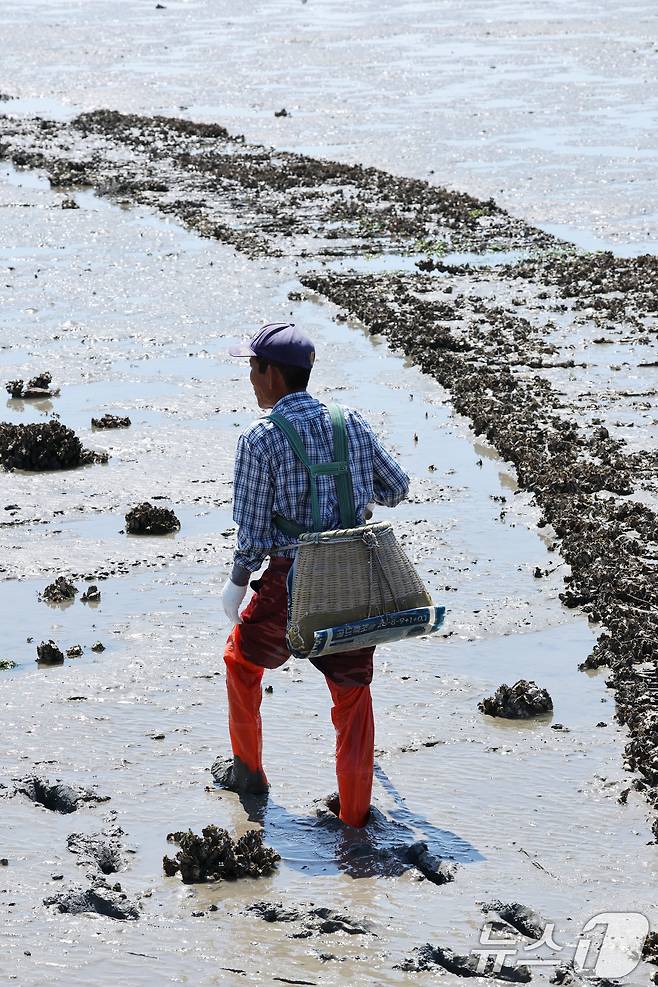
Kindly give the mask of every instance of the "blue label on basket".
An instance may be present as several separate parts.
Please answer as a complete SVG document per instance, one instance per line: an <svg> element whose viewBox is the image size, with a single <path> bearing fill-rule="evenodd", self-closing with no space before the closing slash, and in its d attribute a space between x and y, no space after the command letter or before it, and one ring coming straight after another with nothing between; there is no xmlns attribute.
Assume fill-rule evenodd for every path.
<svg viewBox="0 0 658 987"><path fill-rule="evenodd" d="M394 612L316 631L314 635L314 644L307 657L316 657L324 653L347 651L403 639L407 637L433 633L444 623L445 607L430 607Z"/></svg>

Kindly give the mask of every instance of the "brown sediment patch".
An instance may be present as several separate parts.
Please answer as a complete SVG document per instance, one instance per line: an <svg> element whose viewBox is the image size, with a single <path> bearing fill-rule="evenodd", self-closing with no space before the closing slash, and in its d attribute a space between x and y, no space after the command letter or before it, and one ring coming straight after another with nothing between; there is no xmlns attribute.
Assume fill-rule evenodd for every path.
<svg viewBox="0 0 658 987"><path fill-rule="evenodd" d="M511 686L504 684L500 685L494 695L483 700L478 704L478 708L487 715L512 719L529 719L552 711L553 704L550 696L546 690L537 686L535 682L521 679Z"/></svg>
<svg viewBox="0 0 658 987"><path fill-rule="evenodd" d="M131 534L165 534L179 530L181 526L179 520L171 509L156 507L149 502L144 502L127 513L125 517L126 531Z"/></svg>
<svg viewBox="0 0 658 987"><path fill-rule="evenodd" d="M249 831L237 840L233 840L226 830L210 825L202 829L202 836L198 836L191 831L170 833L167 840L178 844L180 849L174 858L163 857L163 868L166 876L173 876L179 871L184 883L191 883L226 880L231 881L246 877L261 877L273 873L280 858L278 854L263 843L262 834L255 830Z"/></svg>
<svg viewBox="0 0 658 987"><path fill-rule="evenodd" d="M562 556L571 569L563 598L565 605L580 606L605 629L585 667L610 666L609 684L616 690L619 721L629 726L628 766L643 773L643 783L658 791L658 714L654 714L658 669L655 650L658 591L658 517L640 498L658 493L658 455L647 450L631 451L603 427L584 427L580 410L547 378L577 364L572 353L561 354L550 334L560 322L594 322L599 340L608 341L612 329L628 330L634 344L645 345L656 333L658 262L651 257L625 259L606 254L583 254L511 216L494 203L369 168L326 161L249 144L218 126L162 117L146 117L101 110L68 122L3 118L0 154L18 166L46 168L54 185L87 186L116 199L154 208L202 234L228 243L247 254L341 256L381 252L439 254L447 250L553 249L512 265L477 269L431 261L432 274L373 276L305 275L302 282L361 319L371 332L382 334L449 390L454 404L516 469L519 485L533 493L543 513L541 525L553 525Z"/></svg>
<svg viewBox="0 0 658 987"><path fill-rule="evenodd" d="M108 461L108 454L104 452L96 452L84 449L80 440L72 430L53 419L45 423L15 424L0 422L0 462L5 470L43 471L69 469L93 463L104 463Z"/></svg>

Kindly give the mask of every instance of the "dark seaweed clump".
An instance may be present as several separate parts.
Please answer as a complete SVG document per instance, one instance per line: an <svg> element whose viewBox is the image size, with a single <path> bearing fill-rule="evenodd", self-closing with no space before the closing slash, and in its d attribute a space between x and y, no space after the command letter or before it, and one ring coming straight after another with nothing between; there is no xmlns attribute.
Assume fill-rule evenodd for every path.
<svg viewBox="0 0 658 987"><path fill-rule="evenodd" d="M108 462L108 453L99 453L84 449L80 440L73 431L53 418L46 423L16 424L0 422L0 464L8 471L16 469L31 471L60 470L101 462Z"/></svg>
<svg viewBox="0 0 658 987"><path fill-rule="evenodd" d="M144 502L127 513L125 517L126 531L131 534L160 534L169 533L180 529L180 522L172 510L165 508L154 507L150 502Z"/></svg>
<svg viewBox="0 0 658 987"><path fill-rule="evenodd" d="M60 576L55 579L53 583L47 585L42 594L42 599L48 603L59 604L67 601L74 600L78 590L73 583L64 576Z"/></svg>
<svg viewBox="0 0 658 987"><path fill-rule="evenodd" d="M62 651L52 639L47 642L43 642L37 646L37 660L41 662L54 664L55 663L64 663L64 655Z"/></svg>
<svg viewBox="0 0 658 987"><path fill-rule="evenodd" d="M163 857L163 866L166 876L173 876L180 871L183 883L195 883L208 881L235 880L240 878L267 876L273 872L280 857L275 851L263 844L262 835L259 831L251 830L234 842L226 830L210 825L203 829L201 837L190 831L169 834L167 840L178 844L180 849L174 858Z"/></svg>
<svg viewBox="0 0 658 987"><path fill-rule="evenodd" d="M127 416L123 417L110 414L106 414L99 418L91 418L91 427L98 429L106 429L125 428L131 426L131 419Z"/></svg>
<svg viewBox="0 0 658 987"><path fill-rule="evenodd" d="M494 695L485 699L478 704L478 708L483 712L489 715L513 719L531 718L552 711L553 705L550 695L545 689L538 687L534 681L527 681L522 679L518 681L511 687L506 684L499 686Z"/></svg>
<svg viewBox="0 0 658 987"><path fill-rule="evenodd" d="M21 379L7 382L6 387L7 392L15 399L45 398L49 397L53 397L59 394L59 389L51 387L52 379L52 375L46 371L34 377L26 383Z"/></svg>

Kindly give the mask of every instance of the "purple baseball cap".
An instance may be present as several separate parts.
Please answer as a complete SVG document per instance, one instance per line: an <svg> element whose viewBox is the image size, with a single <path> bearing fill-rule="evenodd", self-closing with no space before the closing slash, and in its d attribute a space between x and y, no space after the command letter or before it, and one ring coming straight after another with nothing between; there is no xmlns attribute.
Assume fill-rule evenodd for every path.
<svg viewBox="0 0 658 987"><path fill-rule="evenodd" d="M311 369L315 360L315 349L313 341L293 324L287 323L274 323L263 326L248 342L229 348L229 354L234 357L257 357L281 364Z"/></svg>

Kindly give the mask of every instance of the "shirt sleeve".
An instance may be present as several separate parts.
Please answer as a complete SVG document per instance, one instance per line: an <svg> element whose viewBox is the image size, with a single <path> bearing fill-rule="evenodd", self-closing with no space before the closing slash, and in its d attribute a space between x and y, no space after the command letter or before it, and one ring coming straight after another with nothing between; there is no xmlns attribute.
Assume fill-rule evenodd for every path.
<svg viewBox="0 0 658 987"><path fill-rule="evenodd" d="M410 483L409 476L382 445L378 438L374 435L373 478L373 484L376 504L394 507L407 497Z"/></svg>
<svg viewBox="0 0 658 987"><path fill-rule="evenodd" d="M233 517L238 526L237 542L234 557L234 564L251 573L258 569L269 552L273 542L272 519L274 496L274 485L268 463L261 459L253 448L248 436L241 435L238 441L235 460Z"/></svg>
<svg viewBox="0 0 658 987"><path fill-rule="evenodd" d="M410 479L408 475L384 447L368 423L358 413L352 412L353 417L358 421L360 427L367 432L372 443L373 481L374 500L378 504L385 506L394 507L407 497L409 489Z"/></svg>

